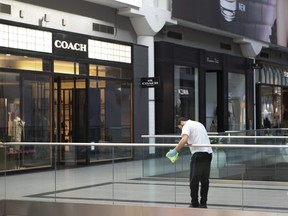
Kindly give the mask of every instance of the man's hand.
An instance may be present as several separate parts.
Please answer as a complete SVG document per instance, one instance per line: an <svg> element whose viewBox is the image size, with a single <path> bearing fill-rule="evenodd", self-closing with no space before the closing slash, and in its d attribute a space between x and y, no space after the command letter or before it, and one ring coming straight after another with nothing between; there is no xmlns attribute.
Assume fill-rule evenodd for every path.
<svg viewBox="0 0 288 216"><path fill-rule="evenodd" d="M179 154L175 149L173 149L169 150L166 154L166 157L173 163L175 163L177 161Z"/></svg>

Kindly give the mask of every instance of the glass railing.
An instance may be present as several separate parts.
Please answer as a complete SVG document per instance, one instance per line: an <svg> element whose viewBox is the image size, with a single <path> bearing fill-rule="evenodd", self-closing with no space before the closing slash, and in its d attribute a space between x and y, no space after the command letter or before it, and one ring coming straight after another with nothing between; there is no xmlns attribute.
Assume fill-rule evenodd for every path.
<svg viewBox="0 0 288 216"><path fill-rule="evenodd" d="M20 152L8 160L10 147L17 144L4 144L4 168L1 173L0 182L0 195L2 200L14 200L70 203L105 204L125 204L176 207L188 207L190 202L189 181L189 164L191 155L189 148L185 148L181 151L180 156L176 163L171 163L165 156L168 150L174 147L180 138L179 136L143 136L143 143L70 143L65 145L58 143L18 143ZM213 155L208 202L208 209L223 209L283 212L288 213L288 198L287 194L288 182L288 149L286 136L273 137L267 136L254 137L246 136L210 136L212 143ZM79 160L77 149L83 149L84 146L87 150L98 149L104 159L107 153L112 159L90 164L88 160ZM33 158L32 149L48 148L52 148L48 156L43 154L43 158L49 158L51 166L35 167L39 163L39 158ZM118 156L123 154L123 150L133 148L133 157L119 160ZM74 156L69 150L69 160L61 160L60 149L68 150L75 149ZM17 161L25 156L25 154L29 154L29 164L18 164ZM4 171L12 164L19 167L17 171ZM32 151L21 151L28 148Z"/></svg>

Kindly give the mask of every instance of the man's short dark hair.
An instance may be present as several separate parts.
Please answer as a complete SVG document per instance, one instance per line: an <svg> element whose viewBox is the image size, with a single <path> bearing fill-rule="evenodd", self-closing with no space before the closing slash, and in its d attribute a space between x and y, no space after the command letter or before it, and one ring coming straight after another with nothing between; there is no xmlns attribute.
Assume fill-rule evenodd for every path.
<svg viewBox="0 0 288 216"><path fill-rule="evenodd" d="M181 125L181 121L188 121L190 119L186 117L180 117L178 120L178 125Z"/></svg>

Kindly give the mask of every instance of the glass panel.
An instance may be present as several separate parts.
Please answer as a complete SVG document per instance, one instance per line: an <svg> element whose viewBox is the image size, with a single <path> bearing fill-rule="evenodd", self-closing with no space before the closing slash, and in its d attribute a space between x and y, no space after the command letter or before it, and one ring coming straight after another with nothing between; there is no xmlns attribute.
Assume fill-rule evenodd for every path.
<svg viewBox="0 0 288 216"><path fill-rule="evenodd" d="M288 69L285 69L283 72L282 77L283 75L283 85L288 86Z"/></svg>
<svg viewBox="0 0 288 216"><path fill-rule="evenodd" d="M14 133L13 132L13 124L14 120L18 117L20 118L21 117L20 108L20 87L19 82L20 78L19 74L15 73L16 74L10 73L0 73L0 89L1 107L0 134L2 140L11 141L11 140L15 140L17 139L12 137Z"/></svg>
<svg viewBox="0 0 288 216"><path fill-rule="evenodd" d="M75 74L79 75L79 63L74 62L70 62L64 61L55 60L54 63L54 73L58 73L71 74Z"/></svg>
<svg viewBox="0 0 288 216"><path fill-rule="evenodd" d="M97 65L94 65L90 64L89 67L89 75L92 76L97 76Z"/></svg>
<svg viewBox="0 0 288 216"><path fill-rule="evenodd" d="M38 141L43 142L50 142L50 84L48 76L31 76L25 75L23 78L23 119L25 119L25 136L24 140L30 142Z"/></svg>
<svg viewBox="0 0 288 216"><path fill-rule="evenodd" d="M157 155L149 152L149 146L135 146L134 150L139 153L134 156L133 160L115 162L117 155L113 155L117 147L117 143L113 146L105 146L107 151L101 154L112 152L111 156L114 160L110 162L100 163L95 166L84 166L71 168L69 164L57 164L54 170L42 170L38 172L17 173L17 175L5 175L5 178L0 177L1 184L0 191L1 196L8 200L32 201L40 201L91 204L118 204L154 206L179 207L187 208L190 202L189 176L190 168L189 164L191 156L190 150L186 147L182 150L176 163L172 163L164 156L171 146L155 145ZM217 141L228 144L224 147L213 147L213 157L211 165L210 179L207 205L209 209L236 210L244 215L243 210L250 214L252 210L257 216L264 212L288 212L287 205L287 186L288 177L286 164L288 160L288 148L284 137L269 136L258 138L236 137L219 136ZM181 136L151 137L157 143L177 143ZM233 146L238 143L251 144L256 143L255 147ZM151 143L148 138L143 138L144 143ZM281 145L270 148L274 144ZM102 144L96 144L95 148ZM20 215L18 214L6 214L10 215Z"/></svg>
<svg viewBox="0 0 288 216"><path fill-rule="evenodd" d="M32 57L24 56L18 56L7 54L0 54L0 67L4 68L19 69L26 70L30 70L42 72L42 59Z"/></svg>
<svg viewBox="0 0 288 216"><path fill-rule="evenodd" d="M56 174L54 170L48 169L43 172L29 172L23 173L25 169L29 170L32 168L28 166L24 167L17 171L17 175L7 175L5 181L5 188L6 198L10 200L27 200L36 199L41 199L41 194L44 193L51 192L49 195L49 193L45 196L45 200L49 202L56 200L54 195L55 191L55 180ZM21 159L26 153L23 151L16 154L10 154L8 153L7 157L9 157L9 167L13 164L17 164L19 159ZM51 153L47 151L41 151L39 157L47 158L51 156ZM30 162L34 165L38 163L38 158L32 157ZM33 147L27 146L19 146L19 149L29 149ZM41 149L41 146L36 144L35 149ZM15 148L12 145L11 148ZM26 196L27 199L23 198Z"/></svg>
<svg viewBox="0 0 288 216"><path fill-rule="evenodd" d="M87 102L86 79L76 79L72 78L57 77L54 81L55 111L54 116L54 120L57 125L55 133L58 142L63 142L67 143L72 142L87 142L88 133L87 128L88 123L87 122L88 115L87 110ZM69 146L68 144L60 147L59 152L59 157L61 162L69 163L75 165L78 163L86 163L88 154L87 153L87 148L83 146L76 147L74 146Z"/></svg>
<svg viewBox="0 0 288 216"><path fill-rule="evenodd" d="M90 126L90 142L131 142L131 86L130 82L110 81L102 81L90 80L90 100L89 113L93 113L93 117L89 118ZM127 147L116 147L115 154L120 158L127 157L131 157L131 148ZM91 151L92 159L109 159L107 158L103 158L103 156L100 157L102 151L106 152L106 147L100 148L100 147ZM105 156L109 156L106 153ZM110 157L111 159L111 152Z"/></svg>
<svg viewBox="0 0 288 216"><path fill-rule="evenodd" d="M246 86L245 75L243 74L228 73L228 130L233 130L231 131L240 130L245 130L246 128L246 93L245 88Z"/></svg>
<svg viewBox="0 0 288 216"><path fill-rule="evenodd" d="M23 115L25 130L23 127L23 132L22 139L27 142L50 142L50 84L48 76L34 76L24 75L23 78L23 92L22 90L23 98L22 106L23 108ZM21 166L24 167L47 166L51 166L50 146L23 146L23 155L21 156L22 160Z"/></svg>
<svg viewBox="0 0 288 216"><path fill-rule="evenodd" d="M264 128L276 128L280 127L281 123L282 115L281 116L282 110L282 99L281 101L282 96L281 87L263 86L265 85L261 86L261 96L262 116L262 124Z"/></svg>
<svg viewBox="0 0 288 216"><path fill-rule="evenodd" d="M76 168L75 167L76 164L66 161L66 165L60 164L56 167L57 173L55 179L56 181L55 190L47 190L44 197L53 197L55 196L55 200L59 202L67 201L64 202L72 203L74 202L79 203L79 201L82 203L99 203L112 204L114 201L114 195L115 187L120 184L114 183L114 173L113 160L107 161L101 165L93 166L84 166L82 165ZM101 156L104 158L116 158L109 153L113 152L113 147L106 147L105 151L101 151ZM71 146L67 143L66 148L71 149L76 148L74 149L89 148L86 146ZM74 165L74 169L71 169L71 165ZM109 154L109 157L104 155ZM43 197L40 193L40 197Z"/></svg>
<svg viewBox="0 0 288 216"><path fill-rule="evenodd" d="M1 94L0 103L1 112L0 129L1 140L8 142L10 141L14 142L31 141L50 142L50 108L49 78L45 76L40 76L30 75L20 76L19 74L7 73L0 73L0 96ZM7 149L7 170L14 169L22 169L28 167L51 166L50 147L48 146L25 146L21 148L19 145L13 145ZM24 89L20 90L20 85Z"/></svg>
<svg viewBox="0 0 288 216"><path fill-rule="evenodd" d="M282 118L281 127L284 128L288 128L288 88L283 88L282 91Z"/></svg>
<svg viewBox="0 0 288 216"><path fill-rule="evenodd" d="M113 78L131 79L132 78L132 74L131 70L127 69L120 68L107 66L99 65L89 65L89 75L92 76L106 77Z"/></svg>
<svg viewBox="0 0 288 216"><path fill-rule="evenodd" d="M287 200L286 193L281 194L283 189L286 188L288 176L286 171L286 167L283 163L287 164L288 152L288 148L283 149L269 148L248 148L222 147L220 148L213 148L213 157L211 167L208 203L208 208L216 208L250 210L269 209L270 211L287 212L286 202ZM164 156L169 149L162 146L157 155L149 154L148 147L145 147L143 151L143 176L142 181L145 180L154 185L155 193L149 194L149 199L153 203L167 204L181 206L188 206L190 201L189 178L190 169L189 164L191 154L187 148L181 150L179 159L173 164ZM216 143L233 145L238 143L245 144L277 144L286 146L286 139L274 137L260 138L249 138L243 137L235 138L219 136L220 137ZM181 136L162 137L160 136L150 138L144 138L143 143L149 143L150 139L157 143L177 143ZM162 196L156 192L161 189L166 192L161 203L155 195ZM264 193L268 193L272 196L267 197ZM161 181L161 185L156 183ZM271 200L276 200L272 204ZM149 187L145 189L148 191Z"/></svg>
<svg viewBox="0 0 288 216"><path fill-rule="evenodd" d="M193 68L184 66L179 66L175 65L174 68L174 95L175 119L175 133L177 133L177 122L176 122L179 117L182 116L188 117L194 120L198 120L199 118L199 114L198 105L199 101L198 96L198 72L197 68Z"/></svg>
<svg viewBox="0 0 288 216"><path fill-rule="evenodd" d="M208 132L217 132L217 72L207 72L206 75L206 126Z"/></svg>

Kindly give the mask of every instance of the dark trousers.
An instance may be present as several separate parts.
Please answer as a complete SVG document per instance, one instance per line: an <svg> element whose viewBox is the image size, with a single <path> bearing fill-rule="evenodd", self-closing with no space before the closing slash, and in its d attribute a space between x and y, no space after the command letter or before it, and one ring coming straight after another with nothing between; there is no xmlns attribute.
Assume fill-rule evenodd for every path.
<svg viewBox="0 0 288 216"><path fill-rule="evenodd" d="M212 154L208 154L207 152L197 152L192 155L190 165L190 189L191 203L193 207L195 207L199 206L198 194L199 188L199 183L201 183L200 196L200 204L205 205L206 206L209 187L209 182L210 172L211 166Z"/></svg>

